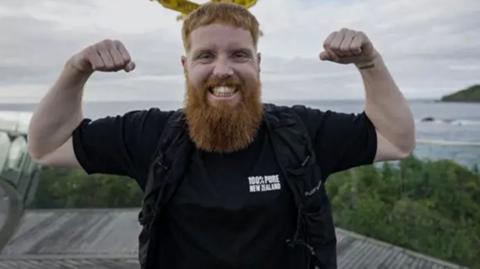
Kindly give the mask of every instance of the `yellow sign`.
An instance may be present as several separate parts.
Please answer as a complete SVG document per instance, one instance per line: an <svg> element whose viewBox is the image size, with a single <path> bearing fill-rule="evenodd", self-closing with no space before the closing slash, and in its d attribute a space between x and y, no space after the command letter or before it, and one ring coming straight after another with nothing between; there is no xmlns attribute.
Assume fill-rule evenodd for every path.
<svg viewBox="0 0 480 269"><path fill-rule="evenodd" d="M170 9L180 12L184 16L188 15L190 13L200 6L200 4L191 1L185 0L155 0L157 1L164 7ZM209 0L212 2L217 2L232 3L240 5L246 7L244 8L249 8L254 5L256 4L257 0Z"/></svg>

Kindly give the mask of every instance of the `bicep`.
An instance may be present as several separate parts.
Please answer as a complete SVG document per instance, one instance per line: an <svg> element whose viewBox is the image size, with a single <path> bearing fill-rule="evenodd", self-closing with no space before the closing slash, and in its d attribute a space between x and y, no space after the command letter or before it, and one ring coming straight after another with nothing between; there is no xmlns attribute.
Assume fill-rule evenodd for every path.
<svg viewBox="0 0 480 269"><path fill-rule="evenodd" d="M35 161L40 164L48 166L57 167L80 168L82 168L75 154L73 147L72 136L67 141L55 150L52 152Z"/></svg>

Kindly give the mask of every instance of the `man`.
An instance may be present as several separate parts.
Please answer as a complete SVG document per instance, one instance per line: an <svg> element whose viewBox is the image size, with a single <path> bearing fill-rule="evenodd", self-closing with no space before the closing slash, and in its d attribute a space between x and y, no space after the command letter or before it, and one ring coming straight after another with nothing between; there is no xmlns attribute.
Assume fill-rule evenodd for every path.
<svg viewBox="0 0 480 269"><path fill-rule="evenodd" d="M260 55L257 51L259 25L255 17L242 7L229 4L211 3L204 5L187 17L182 28L185 55L181 59L186 79L185 119L188 136L195 146L177 190L166 207L156 228L162 232L155 251L155 266L159 268L303 268L311 266L303 248L290 249L285 242L295 233L298 216L291 193L273 152L275 146L266 131L266 113L260 100ZM118 41L106 40L88 47L68 60L58 80L40 103L32 118L29 130L29 152L35 160L46 165L81 167L89 173L106 173L126 175L136 179L142 189L146 188L149 170L160 136L173 112L166 112L155 109L129 112L123 116L109 117L93 121L82 118L81 101L84 84L94 71L133 71L135 66L123 44ZM325 181L329 174L352 167L377 161L402 159L409 155L414 148L414 124L410 110L378 53L364 33L342 28L327 37L319 59L345 64L354 63L361 73L366 93L365 113L355 115L327 112L297 106L287 109L299 117L307 129L316 157L314 165L322 174L318 180ZM324 268L335 268L335 257L327 257L316 264ZM324 253L334 253L334 245L326 249ZM325 196L321 203L329 203Z"/></svg>

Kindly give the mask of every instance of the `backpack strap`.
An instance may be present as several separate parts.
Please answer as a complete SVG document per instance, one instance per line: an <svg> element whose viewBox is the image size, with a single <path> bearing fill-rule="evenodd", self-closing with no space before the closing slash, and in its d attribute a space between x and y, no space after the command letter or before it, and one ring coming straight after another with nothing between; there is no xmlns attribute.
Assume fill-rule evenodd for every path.
<svg viewBox="0 0 480 269"><path fill-rule="evenodd" d="M309 171L316 162L316 158L311 139L307 129L302 120L291 108L272 105L273 104L265 104L266 124L268 132L272 141L274 154L281 171L294 194L296 206L305 204L305 197L311 196L320 189L322 182L310 176L307 181L301 175Z"/></svg>
<svg viewBox="0 0 480 269"><path fill-rule="evenodd" d="M169 117L160 137L149 166L142 205L142 210L139 215L139 222L143 225L151 222L155 214L156 201L159 196L159 191L165 183L166 178L165 175L169 172L174 160L176 156L183 156L177 153L179 143L185 142L187 136L183 110L180 109L176 111Z"/></svg>
<svg viewBox="0 0 480 269"><path fill-rule="evenodd" d="M142 269L158 268L156 265L157 259L155 258L160 234L157 223L160 219L166 204L174 194L183 177L188 166L193 144L188 135L184 114L182 110L176 110L168 119L164 129L162 132L150 165L142 204L142 208L138 218L143 227L139 237L139 260Z"/></svg>
<svg viewBox="0 0 480 269"><path fill-rule="evenodd" d="M294 199L297 210L297 219L296 230L292 238L287 239L287 244L293 248L297 245L305 247L311 255L307 260L310 269L316 266L320 268L336 268L335 232L329 204L321 178L321 172L316 164L316 158L311 139L307 129L302 120L291 108L272 105L265 105L265 117L267 129L271 140L274 154L282 175L285 179Z"/></svg>
<svg viewBox="0 0 480 269"><path fill-rule="evenodd" d="M166 172L170 168L167 164L165 153L170 144L175 141L179 139L181 130L184 125L184 116L183 111L180 109L175 111L168 119L163 131L162 132L152 158L150 162L149 173L147 176L147 181L145 187L144 194L144 198L152 194L159 186L160 182L153 180L151 173L155 172L154 168L155 169L164 169Z"/></svg>

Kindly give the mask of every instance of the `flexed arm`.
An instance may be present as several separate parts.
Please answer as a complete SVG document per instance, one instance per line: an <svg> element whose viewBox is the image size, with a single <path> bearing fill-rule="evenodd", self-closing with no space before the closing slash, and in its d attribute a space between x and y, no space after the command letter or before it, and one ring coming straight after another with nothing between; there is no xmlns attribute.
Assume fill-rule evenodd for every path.
<svg viewBox="0 0 480 269"><path fill-rule="evenodd" d="M343 64L347 64L351 63L355 64L361 74L366 93L365 111L368 116L374 125L377 133L377 149L375 161L390 160L395 160L405 158L413 151L415 144L415 130L413 117L407 102L395 83L380 55L375 49L369 39L364 33L343 28L339 31L331 33L324 42L324 47L325 51L321 52L320 59Z"/></svg>
<svg viewBox="0 0 480 269"><path fill-rule="evenodd" d="M83 119L82 107L81 105L84 86L87 81L93 72L98 71L110 72L124 70L128 72L133 70L135 66L123 44L119 41L105 40L104 41L94 44L84 49L80 52L72 56L66 63L58 79L53 86L43 98L37 107L33 115L29 126L28 135L28 150L33 159L42 164L50 165L79 167L79 164L74 155L71 137L73 131Z"/></svg>

